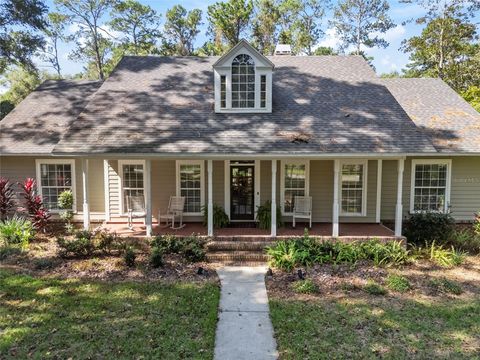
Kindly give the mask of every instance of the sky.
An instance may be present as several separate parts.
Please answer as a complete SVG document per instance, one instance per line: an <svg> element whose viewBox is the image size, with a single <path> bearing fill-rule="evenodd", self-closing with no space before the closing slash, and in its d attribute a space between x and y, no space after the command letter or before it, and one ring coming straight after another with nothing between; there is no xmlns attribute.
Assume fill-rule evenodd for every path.
<svg viewBox="0 0 480 360"><path fill-rule="evenodd" d="M415 4L403 4L397 1L390 1L390 15L394 22L397 26L391 29L385 34L381 35L391 44L385 49L381 48L365 49L367 54L374 57L373 64L378 74L385 73L397 70L400 71L409 62L408 55L399 50L402 40L417 35L421 32L422 27L413 23L401 24L407 20L421 16L425 12L422 8ZM202 32L198 35L195 46L201 46L207 39L206 32L207 28L206 19L207 6L216 2L215 0L188 0L184 1L174 0L138 0L144 4L148 4L164 17L166 10L179 3L187 9L197 8L202 10L203 18ZM62 73L66 75L72 75L81 72L84 64L67 59L72 49L72 44L61 44L60 49L60 64L62 68ZM337 49L339 45L339 40L334 30L328 28L328 22L332 15L331 10L322 21L322 28L325 32L325 36L320 41L319 46L329 46ZM50 70L47 65L37 58L36 62L40 69ZM47 0L46 3L49 7L51 11L55 11L54 0Z"/></svg>

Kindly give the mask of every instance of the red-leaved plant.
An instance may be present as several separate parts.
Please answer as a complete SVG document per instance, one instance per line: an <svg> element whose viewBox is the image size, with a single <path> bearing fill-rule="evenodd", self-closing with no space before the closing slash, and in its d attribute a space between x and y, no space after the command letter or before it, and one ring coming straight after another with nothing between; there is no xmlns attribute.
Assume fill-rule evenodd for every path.
<svg viewBox="0 0 480 360"><path fill-rule="evenodd" d="M7 214L12 210L15 205L14 196L14 191L12 185L9 180L3 177L0 177L0 218L1 220L5 219Z"/></svg>
<svg viewBox="0 0 480 360"><path fill-rule="evenodd" d="M41 231L45 231L47 226L50 215L49 211L45 208L41 196L37 194L36 187L36 181L31 178L27 178L21 186L23 190L23 196L26 202L26 210L29 215L31 219L32 223L36 230Z"/></svg>

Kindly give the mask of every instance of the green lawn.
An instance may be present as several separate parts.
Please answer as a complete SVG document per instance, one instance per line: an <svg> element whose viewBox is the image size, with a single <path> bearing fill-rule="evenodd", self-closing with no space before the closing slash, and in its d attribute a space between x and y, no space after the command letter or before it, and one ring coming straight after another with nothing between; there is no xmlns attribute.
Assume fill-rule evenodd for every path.
<svg viewBox="0 0 480 360"><path fill-rule="evenodd" d="M130 282L114 283L74 280L40 279L0 270L0 359L20 358L97 359L149 358L166 359L212 359L213 353L219 291L218 285L210 283L201 284L183 283L166 285L159 282L139 283Z"/></svg>
<svg viewBox="0 0 480 360"><path fill-rule="evenodd" d="M452 298L432 301L424 299L420 300L401 298L395 300L384 297L374 297L352 298L345 297L336 299L321 298L308 301L275 298L270 300L271 316L280 352L282 359L365 359L375 358L396 359L480 359L480 299L463 300Z"/></svg>

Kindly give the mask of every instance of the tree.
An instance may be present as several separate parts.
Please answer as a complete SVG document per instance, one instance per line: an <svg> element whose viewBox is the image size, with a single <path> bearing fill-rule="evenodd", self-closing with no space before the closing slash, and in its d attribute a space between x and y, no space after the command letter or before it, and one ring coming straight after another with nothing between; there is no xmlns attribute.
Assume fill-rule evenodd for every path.
<svg viewBox="0 0 480 360"><path fill-rule="evenodd" d="M333 48L329 47L318 46L313 52L313 55L318 55L316 56L323 55L338 55L338 54Z"/></svg>
<svg viewBox="0 0 480 360"><path fill-rule="evenodd" d="M188 12L182 5L176 5L166 12L166 22L164 26L164 31L166 40L163 46L167 53L183 56L192 55L194 50L194 42L198 33L199 35L202 16L202 11L198 9L194 9Z"/></svg>
<svg viewBox="0 0 480 360"><path fill-rule="evenodd" d="M324 34L320 26L320 20L325 16L325 6L328 6L328 1L310 0L300 0L298 8L298 19L295 24L294 30L294 48L297 53L304 52L308 55L312 55L314 46Z"/></svg>
<svg viewBox="0 0 480 360"><path fill-rule="evenodd" d="M219 38L229 47L235 46L240 40L250 25L251 17L253 13L253 5L252 0L228 0L228 2L218 2L209 6L207 11L209 24L209 31L218 42Z"/></svg>
<svg viewBox="0 0 480 360"><path fill-rule="evenodd" d="M69 21L72 21L76 26L76 30L69 40L75 42L76 47L70 55L72 59L84 61L92 61L95 63L98 79L105 80L104 68L106 61L112 46L111 37L101 25L101 19L111 8L113 4L113 0L54 0L59 9L65 11L68 16Z"/></svg>
<svg viewBox="0 0 480 360"><path fill-rule="evenodd" d="M39 73L26 68L17 67L13 67L5 73L4 78L0 81L0 85L8 87L8 91L0 96L1 110L0 119L3 119L8 113L37 87L41 82L50 77L47 73Z"/></svg>
<svg viewBox="0 0 480 360"><path fill-rule="evenodd" d="M474 14L472 10L476 3L458 0L442 1L444 2L433 1L422 3L425 7L426 15L416 19L417 24L426 24L421 34L403 41L401 50L410 54L410 61L407 72L408 76L422 76L439 77L445 81L458 92L464 91L469 87L480 83L480 48L475 24L470 19Z"/></svg>
<svg viewBox="0 0 480 360"><path fill-rule="evenodd" d="M61 68L59 60L58 48L59 42L66 39L64 34L65 32L65 26L68 19L68 16L58 13L53 12L48 14L48 25L44 32L48 39L46 45L40 53L40 57L51 65L57 74L60 79L61 76Z"/></svg>
<svg viewBox="0 0 480 360"><path fill-rule="evenodd" d="M279 17L279 10L274 0L257 0L254 7L254 17L252 23L252 43L259 51L265 55L273 55L277 41L277 28Z"/></svg>
<svg viewBox="0 0 480 360"><path fill-rule="evenodd" d="M464 99L471 104L471 105L476 111L480 112L480 86L471 86L461 93L461 94Z"/></svg>
<svg viewBox="0 0 480 360"><path fill-rule="evenodd" d="M115 4L111 13L112 19L109 24L113 30L120 32L124 35L120 40L122 48L124 49L125 54L142 55L151 54L156 47L157 42L161 36L161 32L158 29L161 17L157 12L148 5L144 5L134 0L125 0Z"/></svg>
<svg viewBox="0 0 480 360"><path fill-rule="evenodd" d="M334 17L331 23L340 37L342 42L342 49L344 50L351 46L355 46L355 54L360 55L362 45L368 48L377 47L381 47L385 48L390 44L379 35L384 33L395 26L395 25L388 15L389 5L386 0L340 0L334 10Z"/></svg>
<svg viewBox="0 0 480 360"><path fill-rule="evenodd" d="M31 58L44 44L43 36L38 31L45 30L46 24L44 17L47 9L42 0L2 0L0 4L0 74L3 74L9 65L17 65L27 67L31 69L35 68Z"/></svg>

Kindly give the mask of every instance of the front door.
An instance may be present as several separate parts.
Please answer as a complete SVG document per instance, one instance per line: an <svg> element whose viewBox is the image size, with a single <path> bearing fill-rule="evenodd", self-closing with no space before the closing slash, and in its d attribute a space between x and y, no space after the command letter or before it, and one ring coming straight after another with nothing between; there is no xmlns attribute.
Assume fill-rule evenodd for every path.
<svg viewBox="0 0 480 360"><path fill-rule="evenodd" d="M231 189L231 213L230 211L231 220L254 220L255 213L254 204L254 165L234 165L232 164L230 168L230 177L231 181L230 185Z"/></svg>

